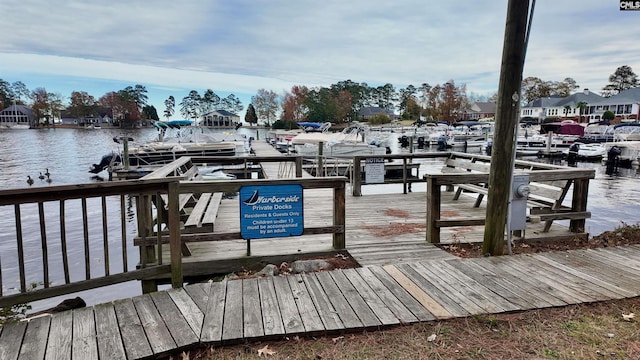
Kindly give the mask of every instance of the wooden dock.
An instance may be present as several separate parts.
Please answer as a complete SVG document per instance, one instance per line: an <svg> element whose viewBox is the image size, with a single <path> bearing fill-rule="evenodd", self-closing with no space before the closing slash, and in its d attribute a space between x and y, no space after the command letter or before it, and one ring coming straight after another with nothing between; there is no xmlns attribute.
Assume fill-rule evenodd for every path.
<svg viewBox="0 0 640 360"><path fill-rule="evenodd" d="M360 264L360 268L281 276L219 281L206 281L172 289L5 325L0 330L0 359L134 359L155 358L195 344L221 345L248 340L277 339L293 335L333 334L481 314L500 313L640 296L640 246L470 259L457 258L426 242L427 192L414 192L344 197L344 185L340 189L341 212L334 211L335 188L308 186L303 193L304 229L326 229L335 226L344 236L345 251ZM324 230L297 237L244 240L228 236L240 232L238 197L221 199L212 233L188 243L191 255L180 258L180 276L188 280L238 270L242 267L336 252L334 234ZM482 241L484 226L469 225L464 219L484 217L486 206L477 206L475 197L464 195L453 202L454 192L442 192L439 210L442 216L466 225L442 227L438 236L441 243ZM177 199L179 194L171 190L173 185L195 193L211 185L157 181L157 183L110 184L103 189L87 189L83 191L124 194L130 191L149 193L170 193ZM544 222L528 222L523 234L526 239L569 239L577 235L560 223L554 222L546 232ZM281 161L260 163L268 181L290 178L300 167L291 160ZM158 249L162 262L154 268L142 269L142 279L169 280L171 259L170 245ZM333 218L342 213L345 221L336 226ZM66 189L81 196L83 189ZM33 194L22 194L25 202ZM15 196L7 193L7 203Z"/></svg>
<svg viewBox="0 0 640 360"><path fill-rule="evenodd" d="M625 248L592 249L487 258L464 259L456 258L303 274L201 283L94 306L9 324L0 329L0 359L139 359L157 357L188 346L202 343L220 345L249 340L279 339L294 335L340 334L349 331L375 330L390 326L483 314L510 312L640 296L640 246L635 245Z"/></svg>

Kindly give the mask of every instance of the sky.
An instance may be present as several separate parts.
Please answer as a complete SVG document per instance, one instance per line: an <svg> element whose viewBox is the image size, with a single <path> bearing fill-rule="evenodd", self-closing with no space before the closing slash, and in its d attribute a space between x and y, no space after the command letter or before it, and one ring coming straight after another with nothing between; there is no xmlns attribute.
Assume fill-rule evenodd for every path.
<svg viewBox="0 0 640 360"><path fill-rule="evenodd" d="M465 83L468 95L490 96L497 93L508 0L474 0L458 1L426 0L385 1L373 0L261 0L113 1L3 0L0 4L3 31L0 41L0 78L10 83L21 81L31 90L39 88L62 95L67 103L72 91L85 91L97 99L109 92L140 84L147 88L148 104L155 106L161 118L165 108L164 101L172 95L178 104L192 89L202 94L209 88L223 98L232 92L241 99L245 109L260 88L282 95L293 86L324 87L346 80L377 86L390 83L400 90L408 85L443 84L452 79L458 87ZM599 92L618 67L628 64L636 73L640 73L640 11L619 11L619 0L556 0L535 2L523 77L534 76L546 81L561 81L570 76L583 89ZM182 118L177 109L173 119Z"/></svg>

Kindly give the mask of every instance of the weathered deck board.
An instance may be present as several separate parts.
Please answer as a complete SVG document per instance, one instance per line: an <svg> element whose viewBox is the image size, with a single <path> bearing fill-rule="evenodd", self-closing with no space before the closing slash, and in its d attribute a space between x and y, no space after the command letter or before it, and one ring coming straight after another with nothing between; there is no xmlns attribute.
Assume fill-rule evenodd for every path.
<svg viewBox="0 0 640 360"><path fill-rule="evenodd" d="M284 331L288 334L297 333L301 333L305 331L305 328L297 306L295 301L293 292L286 278L284 277L275 277L270 278L273 285L283 325Z"/></svg>
<svg viewBox="0 0 640 360"><path fill-rule="evenodd" d="M73 333L72 354L74 359L98 360L98 346L96 337L95 320L93 308L81 308L73 311Z"/></svg>
<svg viewBox="0 0 640 360"><path fill-rule="evenodd" d="M51 318L50 316L44 316L29 320L20 351L19 358L27 360L36 359L43 359L45 355L47 340L49 333ZM72 351L75 359L97 359L97 345L95 335L95 323L88 319L86 321L78 320L79 324L77 330L75 323L76 314L74 313L74 340ZM83 343L86 347L87 351L82 351L86 348L81 348L76 345L76 335L77 335L78 341ZM91 329L93 334L89 336L79 328ZM93 317L93 309L89 308L83 311ZM89 350L89 348L95 351L95 355ZM6 358L0 355L0 358Z"/></svg>
<svg viewBox="0 0 640 360"><path fill-rule="evenodd" d="M312 333L325 330L324 323L321 318L315 305L312 296L305 286L302 275L287 276L288 283L299 312L306 333Z"/></svg>
<svg viewBox="0 0 640 360"><path fill-rule="evenodd" d="M189 285L182 289L174 289L33 319L29 322L18 322L0 327L0 358L5 359L98 359L147 358L166 354L170 351L198 343L218 344L250 338L255 339L279 335L360 329L473 314L495 313L638 296L640 292L640 247L580 250L487 258L436 260L411 263L285 276L248 279Z"/></svg>
<svg viewBox="0 0 640 360"><path fill-rule="evenodd" d="M214 283L210 285L210 289L208 297L208 302L204 316L201 334L201 341L208 342L217 342L222 339L223 329L223 323L225 316L225 307L227 287L227 280L222 280L224 281Z"/></svg>
<svg viewBox="0 0 640 360"><path fill-rule="evenodd" d="M200 307L196 303L189 295L183 287L178 289L172 289L167 291L167 293L171 298L177 309L188 325L195 336L200 340L202 327L204 319L204 314Z"/></svg>
<svg viewBox="0 0 640 360"><path fill-rule="evenodd" d="M243 309L242 307L244 336L245 338L258 337L264 336L264 331L258 285L258 279L246 279L244 280L233 280L235 281L242 282L242 296L241 294Z"/></svg>
<svg viewBox="0 0 640 360"><path fill-rule="evenodd" d="M3 326L2 333L0 333L0 359L18 359L18 355L20 354L20 346L28 324L25 322L16 322L14 323L10 323Z"/></svg>
<svg viewBox="0 0 640 360"><path fill-rule="evenodd" d="M107 304L101 304L94 307L95 318L96 318L101 320L96 322L96 334L98 342L99 358L102 360L106 359L113 360L126 358L126 355L119 328L115 310L113 304ZM139 339L137 340L141 341L144 339Z"/></svg>
<svg viewBox="0 0 640 360"><path fill-rule="evenodd" d="M182 314L178 307L174 302L168 292L155 292L150 294L151 297L161 317L164 321L177 347L181 347L193 344L199 342L199 337L192 329L189 323Z"/></svg>
<svg viewBox="0 0 640 360"><path fill-rule="evenodd" d="M241 280L232 280L226 282L226 298L224 304L224 319L222 329L222 339L226 340L243 338L243 288Z"/></svg>
<svg viewBox="0 0 640 360"><path fill-rule="evenodd" d="M260 304L262 312L262 321L265 335L269 336L272 335L281 335L285 333L282 316L281 314L279 305L273 282L273 277L265 277L263 278L258 278L258 286L260 297Z"/></svg>
<svg viewBox="0 0 640 360"><path fill-rule="evenodd" d="M172 337L168 328L158 311L151 297L149 296L137 296L132 299L145 331L146 336L152 349L154 354L160 354L177 347L176 343Z"/></svg>
<svg viewBox="0 0 640 360"><path fill-rule="evenodd" d="M114 302L114 308L120 328L120 332L126 353L128 358L139 358L149 356L153 354L150 344L146 341L146 337L142 323L138 315L132 299L126 299Z"/></svg>
<svg viewBox="0 0 640 360"><path fill-rule="evenodd" d="M51 320L50 329L50 333L47 345L46 354L46 359L70 359L73 339L72 338L72 332L68 329L72 329L73 319L73 313L69 311L66 312L53 314Z"/></svg>

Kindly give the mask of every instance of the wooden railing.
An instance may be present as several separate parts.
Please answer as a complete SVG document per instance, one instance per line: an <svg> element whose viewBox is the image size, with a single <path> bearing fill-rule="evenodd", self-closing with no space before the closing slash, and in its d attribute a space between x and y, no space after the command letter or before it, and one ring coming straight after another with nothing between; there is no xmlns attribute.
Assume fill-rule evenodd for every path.
<svg viewBox="0 0 640 360"><path fill-rule="evenodd" d="M0 227L0 277L1 283L0 303L1 307L38 300L133 280L138 280L170 273L173 265L175 270L179 270L179 264L150 263L132 256L133 247L132 240L136 233L135 209L143 199L163 193L173 197L179 182L175 178L149 181L134 180L104 183L43 187L0 191L0 215L4 219ZM171 235L179 237L175 230L180 228L171 217L168 226L174 230Z"/></svg>
<svg viewBox="0 0 640 360"><path fill-rule="evenodd" d="M595 177L595 171L591 169L560 168L554 165L549 168L526 171L529 176L529 181L539 183L565 181L567 187L572 184L573 191L570 207L555 212L550 206L548 212L542 212L535 216L544 221L565 219L570 221L569 231L574 232L584 231L586 218L590 217L590 213L586 212L589 181ZM454 185L467 184L489 183L489 172L468 173L432 173L424 175L427 182L427 199L426 238L427 242L440 243L440 229L445 227L464 226L475 226L484 225L485 217L457 219L441 219L441 189L443 185L450 191ZM539 163L517 162L516 166L522 169L529 165L538 167Z"/></svg>
<svg viewBox="0 0 640 360"><path fill-rule="evenodd" d="M57 186L0 191L0 215L4 220L0 227L0 307L30 302L134 280L142 281L144 292L153 290L153 286L145 287L145 283L152 284L154 279L171 277L172 287L183 286L182 247L189 242L241 239L240 232L197 233L181 234L179 205L181 194L215 192L236 192L244 185L273 185L300 184L303 189L333 188L333 225L318 227L305 227L303 235L318 234L333 234L333 248L345 249L345 177L268 180L262 179L215 182L181 180L181 171L167 171L168 178L161 179L121 181L96 184ZM159 198L166 199L167 211L158 211ZM163 253L169 245L170 264L163 263ZM163 225L161 231L150 232L154 222ZM134 238L143 244L135 255Z"/></svg>
<svg viewBox="0 0 640 360"><path fill-rule="evenodd" d="M409 190L412 183L420 182L424 182L424 180L418 176L412 177L408 177L411 162L415 159L423 159L446 158L450 156L450 153L446 152L430 152L426 153L398 154L354 156L353 175L351 182L353 196L362 196L361 187L367 184L364 180L363 171L363 167L367 159L380 158L384 159L385 162L389 160L402 160L402 179L389 179L385 177L384 184L403 184L403 193L406 194Z"/></svg>

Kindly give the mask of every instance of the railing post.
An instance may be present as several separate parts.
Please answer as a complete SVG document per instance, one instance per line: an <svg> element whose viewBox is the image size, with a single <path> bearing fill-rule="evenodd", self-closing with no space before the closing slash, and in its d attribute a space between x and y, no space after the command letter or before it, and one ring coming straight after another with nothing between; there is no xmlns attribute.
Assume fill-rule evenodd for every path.
<svg viewBox="0 0 640 360"><path fill-rule="evenodd" d="M572 212L585 212L587 209L587 202L589 183L589 179L574 179L574 183L572 199ZM575 233L584 232L585 228L585 221L584 217L583 219L571 219L569 227L570 231Z"/></svg>
<svg viewBox="0 0 640 360"><path fill-rule="evenodd" d="M173 288L178 288L183 286L183 272L182 265L181 242L180 221L179 198L179 182L177 181L168 184L168 205L169 209L168 214L168 221L170 241L171 276Z"/></svg>
<svg viewBox="0 0 640 360"><path fill-rule="evenodd" d="M352 196L361 196L362 173L360 164L361 164L362 157L358 156L355 156L353 166L353 178L351 179L352 191Z"/></svg>
<svg viewBox="0 0 640 360"><path fill-rule="evenodd" d="M334 199L333 203L334 207L333 212L333 223L334 227L342 229L339 232L334 232L333 237L333 249L345 249L346 245L345 227L346 223L345 208L345 185L346 181L341 183L341 186L334 188Z"/></svg>
<svg viewBox="0 0 640 360"><path fill-rule="evenodd" d="M302 177L303 165L303 160L301 156L297 156L295 159L295 174L296 178L300 178Z"/></svg>
<svg viewBox="0 0 640 360"><path fill-rule="evenodd" d="M407 194L407 158L403 156L402 178L403 182L403 193L406 194Z"/></svg>
<svg viewBox="0 0 640 360"><path fill-rule="evenodd" d="M316 177L320 177L324 176L323 171L324 168L323 159L324 142L320 141L318 144L317 162L316 165Z"/></svg>
<svg viewBox="0 0 640 360"><path fill-rule="evenodd" d="M426 214L426 241L430 243L440 243L440 228L436 226L436 221L440 219L440 212L441 196L440 185L436 177L432 175L427 175L427 191Z"/></svg>

